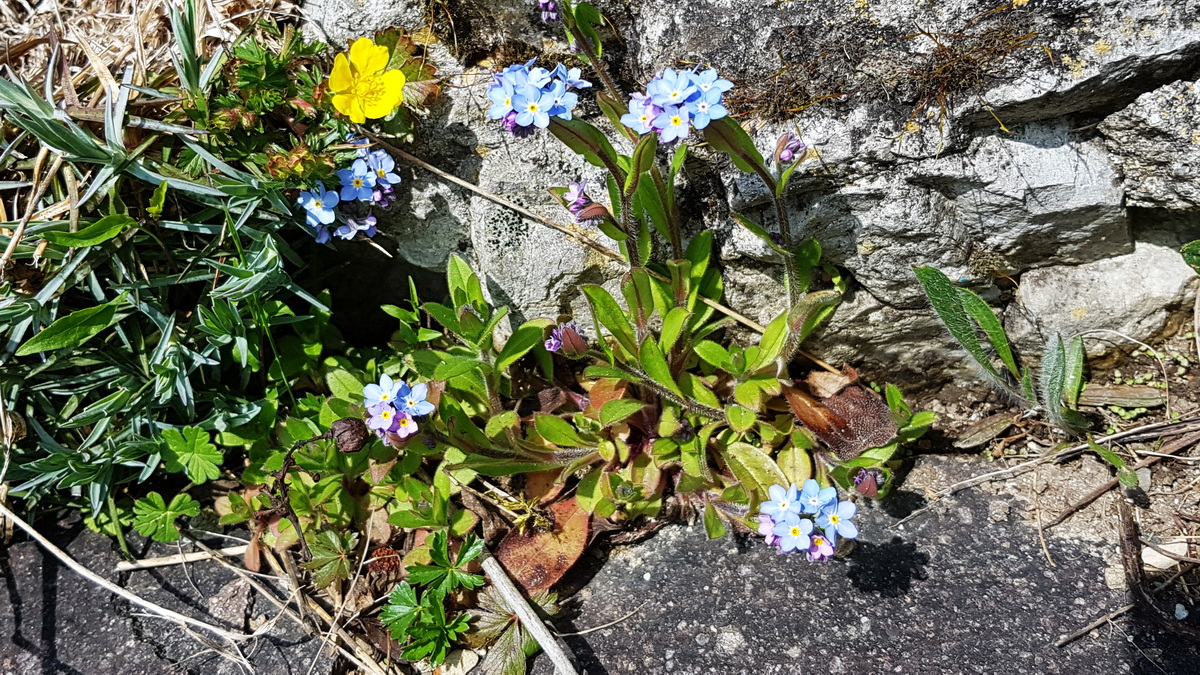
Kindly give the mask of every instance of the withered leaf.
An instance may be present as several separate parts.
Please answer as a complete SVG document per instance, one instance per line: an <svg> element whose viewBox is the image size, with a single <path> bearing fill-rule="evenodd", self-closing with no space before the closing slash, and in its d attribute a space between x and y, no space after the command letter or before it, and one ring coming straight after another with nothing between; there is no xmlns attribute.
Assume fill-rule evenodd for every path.
<svg viewBox="0 0 1200 675"><path fill-rule="evenodd" d="M533 472L525 475L525 498L530 499L537 499L539 504L544 504L556 498L562 491L564 484L559 481L561 470L556 469L547 471Z"/></svg>
<svg viewBox="0 0 1200 675"><path fill-rule="evenodd" d="M893 421L887 404L874 394L857 385L852 385L822 402L818 401L799 389L792 387L784 387L784 394L796 418L843 461L852 459L868 449L884 445L894 438L898 429Z"/></svg>
<svg viewBox="0 0 1200 675"><path fill-rule="evenodd" d="M834 373L824 370L813 370L804 381L813 394L820 399L830 398L840 392L852 383L851 379L840 373Z"/></svg>
<svg viewBox="0 0 1200 675"><path fill-rule="evenodd" d="M594 383L589 392L589 403L584 411L585 415L593 419L599 419L599 411L608 401L619 399L625 396L627 385L626 381L614 378L601 378Z"/></svg>
<svg viewBox="0 0 1200 675"><path fill-rule="evenodd" d="M587 542L590 516L579 507L575 499L571 498L548 506L554 524L552 530L534 531L522 534L514 529L501 542L494 555L515 582L529 594L548 589L556 583L577 560L583 552Z"/></svg>
<svg viewBox="0 0 1200 675"><path fill-rule="evenodd" d="M1015 423L1019 416L1011 413L1001 413L978 420L965 429L953 444L957 448L974 448L989 442L1006 431Z"/></svg>

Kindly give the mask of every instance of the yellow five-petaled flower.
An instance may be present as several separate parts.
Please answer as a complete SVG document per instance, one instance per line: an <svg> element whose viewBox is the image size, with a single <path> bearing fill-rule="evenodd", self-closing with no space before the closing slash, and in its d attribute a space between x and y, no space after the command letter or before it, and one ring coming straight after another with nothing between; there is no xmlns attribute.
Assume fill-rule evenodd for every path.
<svg viewBox="0 0 1200 675"><path fill-rule="evenodd" d="M406 79L399 69L385 70L390 57L388 47L377 45L369 38L360 38L351 45L348 59L346 53L339 53L335 58L333 69L329 79L329 86L334 95L332 101L335 108L356 123L363 123L367 118L376 119L386 117L401 103L403 96L402 92Z"/></svg>

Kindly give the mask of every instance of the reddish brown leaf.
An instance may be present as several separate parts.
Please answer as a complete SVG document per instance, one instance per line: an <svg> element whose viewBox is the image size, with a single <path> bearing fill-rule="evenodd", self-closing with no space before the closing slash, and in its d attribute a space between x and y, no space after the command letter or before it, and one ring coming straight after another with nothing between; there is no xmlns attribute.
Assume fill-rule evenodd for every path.
<svg viewBox="0 0 1200 675"><path fill-rule="evenodd" d="M616 378L601 378L594 383L589 393L589 404L584 411L585 415L593 419L599 420L599 411L605 403L616 399L623 398L626 392L627 382Z"/></svg>
<svg viewBox="0 0 1200 675"><path fill-rule="evenodd" d="M587 542L590 516L577 505L576 500L572 498L552 505L548 508L554 522L553 529L548 531L532 531L525 535L513 530L500 543L495 556L515 582L529 594L548 589L555 584L576 561L583 552Z"/></svg>
<svg viewBox="0 0 1200 675"><path fill-rule="evenodd" d="M817 398L824 399L834 396L851 384L850 379L841 373L834 373L823 370L813 370L804 381L808 388Z"/></svg>
<svg viewBox="0 0 1200 675"><path fill-rule="evenodd" d="M539 412L546 414L553 414L558 408L566 403L567 399L566 393L560 388L556 387L542 390L538 394L539 408Z"/></svg>
<svg viewBox="0 0 1200 675"><path fill-rule="evenodd" d="M876 396L859 386L849 386L838 394L821 403L799 389L791 387L784 387L784 394L796 418L842 460L852 459L868 449L886 444L896 435L897 427L891 419L890 408Z"/></svg>
<svg viewBox="0 0 1200 675"><path fill-rule="evenodd" d="M549 470L525 474L525 498L530 499L537 499L540 504L545 504L551 501L560 494L564 486L559 480L562 470Z"/></svg>

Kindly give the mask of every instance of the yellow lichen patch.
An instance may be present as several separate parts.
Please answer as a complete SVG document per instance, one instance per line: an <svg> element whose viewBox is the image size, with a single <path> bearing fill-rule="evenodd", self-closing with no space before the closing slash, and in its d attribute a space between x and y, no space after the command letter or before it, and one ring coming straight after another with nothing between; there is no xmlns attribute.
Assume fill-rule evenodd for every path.
<svg viewBox="0 0 1200 675"><path fill-rule="evenodd" d="M1085 61L1081 59L1075 59L1067 55L1063 54L1061 58L1062 63L1067 66L1073 78L1078 79L1083 77L1083 68L1087 65Z"/></svg>
<svg viewBox="0 0 1200 675"><path fill-rule="evenodd" d="M1113 48L1107 41L1101 39L1094 43L1093 46L1094 51L1098 54L1105 54L1111 52Z"/></svg>
<svg viewBox="0 0 1200 675"><path fill-rule="evenodd" d="M1089 313L1088 307L1080 307L1071 311L1071 315L1073 319L1080 320L1086 317Z"/></svg>

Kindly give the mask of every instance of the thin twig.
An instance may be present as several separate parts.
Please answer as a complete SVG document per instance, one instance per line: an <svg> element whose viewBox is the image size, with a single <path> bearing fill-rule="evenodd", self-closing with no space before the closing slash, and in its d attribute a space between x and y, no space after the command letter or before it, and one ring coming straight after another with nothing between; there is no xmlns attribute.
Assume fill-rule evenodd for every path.
<svg viewBox="0 0 1200 675"><path fill-rule="evenodd" d="M140 570L174 565L210 559L217 554L231 556L241 555L245 553L247 546L243 545L220 549L215 551L200 551L160 557L149 558L131 561L119 561L115 568L115 572L122 572Z"/></svg>
<svg viewBox="0 0 1200 675"><path fill-rule="evenodd" d="M572 661L509 577L497 559L488 554L483 560L482 566L492 585L508 607L517 617L522 625L536 641L553 664L558 675L579 675Z"/></svg>
<svg viewBox="0 0 1200 675"><path fill-rule="evenodd" d="M98 586L162 618L181 624L193 626L210 632L226 639L235 641L252 639L256 636L226 630L200 620L183 615L147 600L94 573L61 550L3 504L0 502L0 513L24 531L48 552L73 571Z"/></svg>
<svg viewBox="0 0 1200 675"><path fill-rule="evenodd" d="M1135 607L1135 603L1130 603L1105 615L1081 629L1063 637L1054 643L1054 646L1060 648L1081 637L1104 624L1122 615Z"/></svg>
<svg viewBox="0 0 1200 675"><path fill-rule="evenodd" d="M1062 512L1052 521L1044 525L1044 529L1048 529L1062 522L1075 513L1086 507L1119 483L1119 478L1113 478L1108 481ZM1200 432L1194 432L1166 446L1162 450L1162 455L1169 456L1186 449L1200 441ZM1133 467L1133 471L1149 467L1159 462L1163 456L1153 456L1143 460Z"/></svg>
<svg viewBox="0 0 1200 675"><path fill-rule="evenodd" d="M645 601L642 605L619 618L610 622L590 628L575 632L562 633L555 631L554 634L559 637L580 636L589 634L618 624L633 616L642 610L650 601Z"/></svg>
<svg viewBox="0 0 1200 675"><path fill-rule="evenodd" d="M1179 562L1196 564L1200 564L1200 559L1194 558L1184 555L1175 554L1160 547L1144 539L1140 539L1140 543L1166 557Z"/></svg>
<svg viewBox="0 0 1200 675"><path fill-rule="evenodd" d="M1035 469L1034 484L1033 488L1034 494L1035 517L1038 527L1038 534L1041 546L1047 560L1050 565L1056 567L1057 565L1053 560L1049 551L1045 536L1044 529L1041 522L1040 493L1038 490L1038 474Z"/></svg>
<svg viewBox="0 0 1200 675"><path fill-rule="evenodd" d="M0 280L6 279L7 269L16 248L23 236L25 230L33 215L37 204L46 191L64 161L61 155L57 155L50 169L40 182L35 190L30 196L26 210L9 241L5 251L0 257Z"/></svg>
<svg viewBox="0 0 1200 675"><path fill-rule="evenodd" d="M252 577L250 573L225 559L221 552L210 548L198 540L189 536L192 542L211 554L214 561L230 570L245 581L278 609L307 633L316 637L320 638L320 634L314 634L311 626L306 623L297 611L290 608L288 603L280 600L274 594ZM363 670L372 670L353 653L334 641L334 646L347 658ZM298 597L299 590L292 593L292 597ZM272 577L282 582L282 577Z"/></svg>

